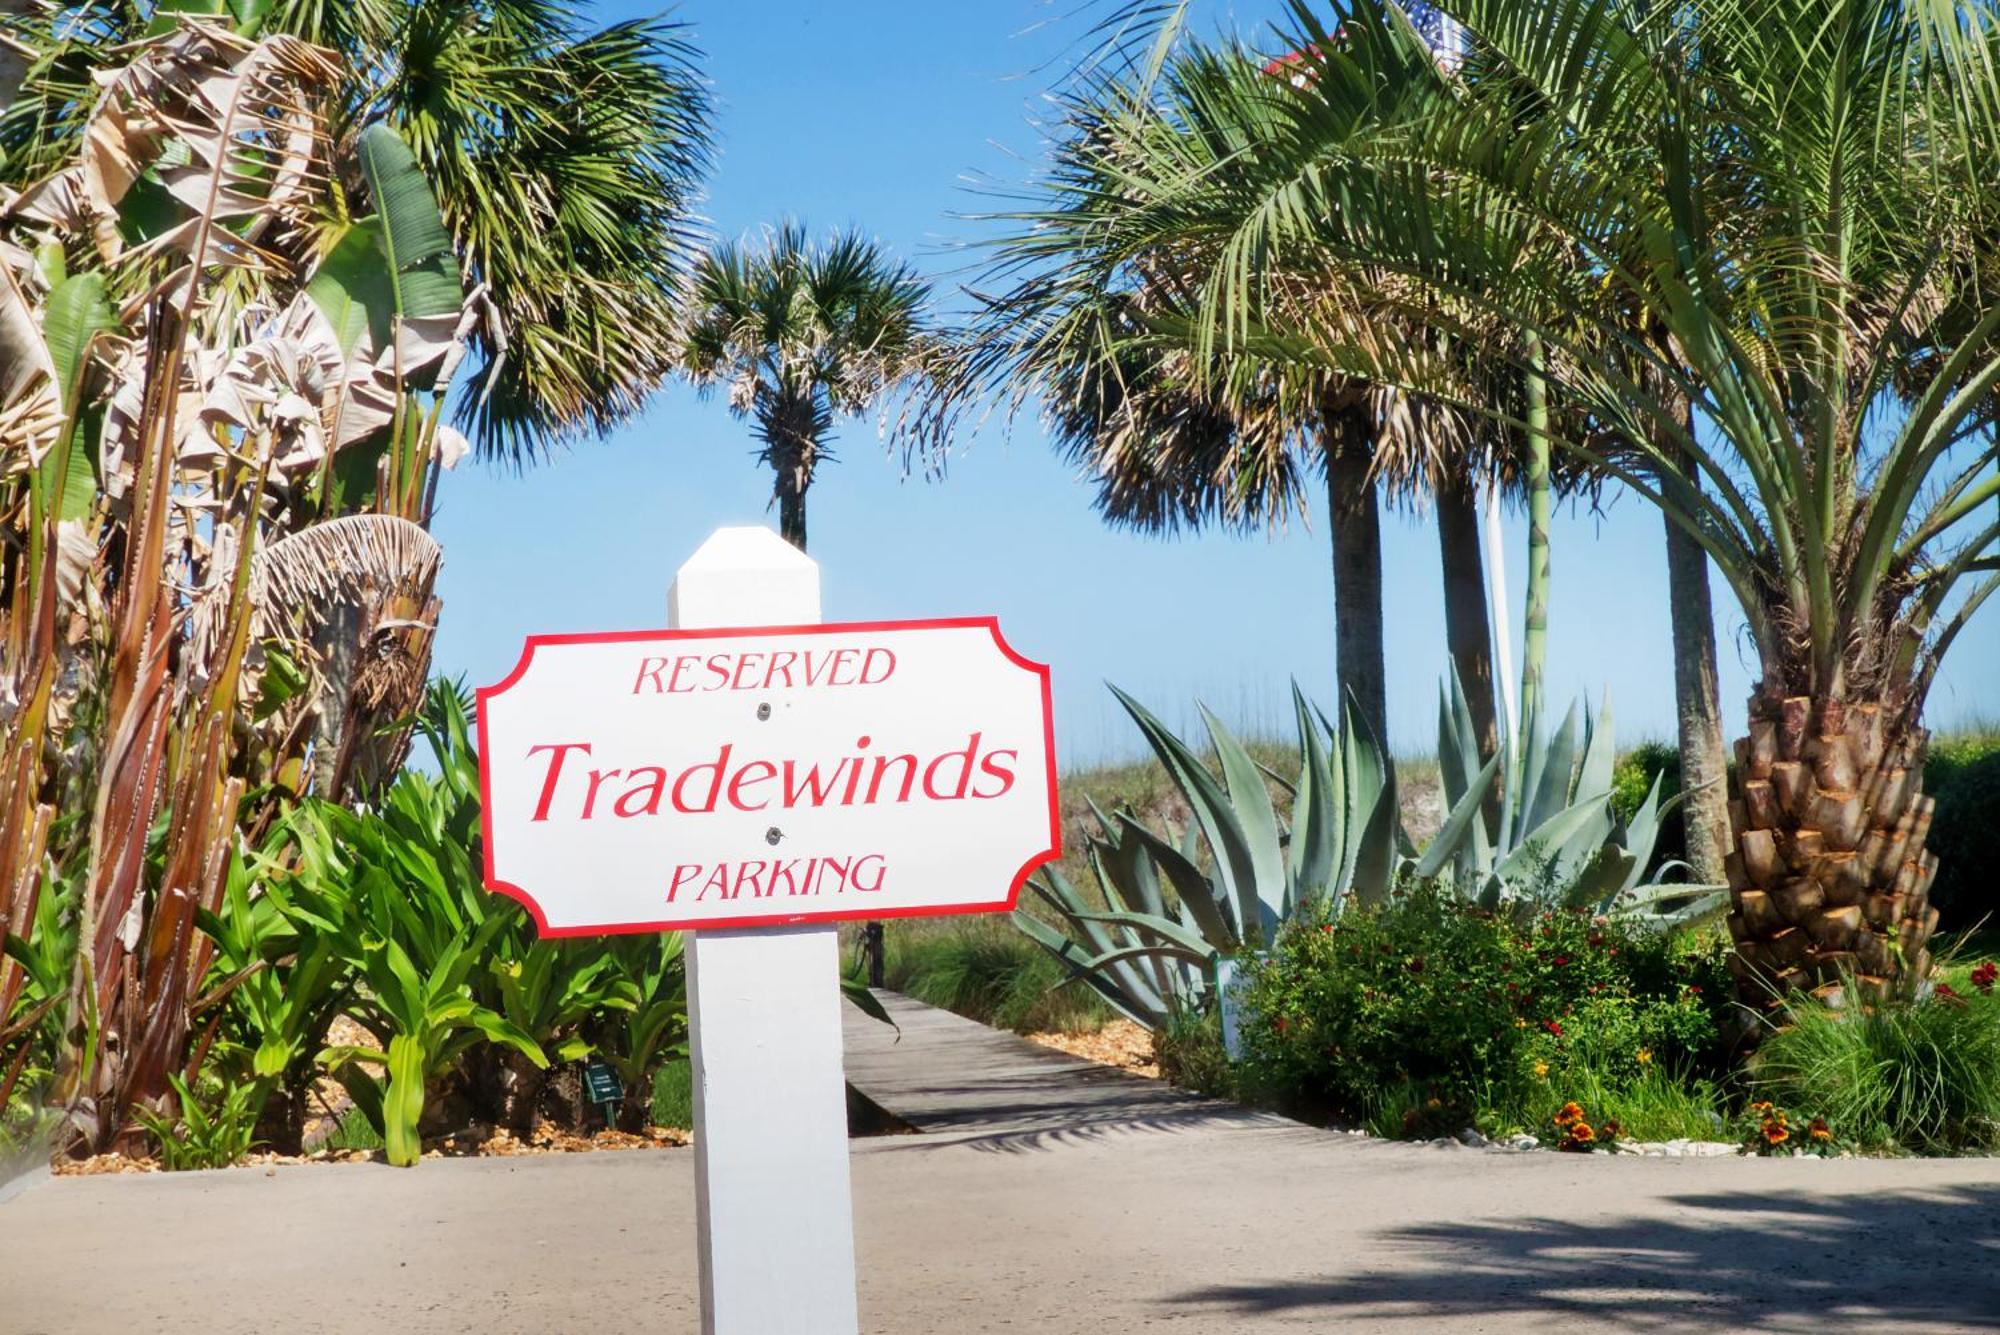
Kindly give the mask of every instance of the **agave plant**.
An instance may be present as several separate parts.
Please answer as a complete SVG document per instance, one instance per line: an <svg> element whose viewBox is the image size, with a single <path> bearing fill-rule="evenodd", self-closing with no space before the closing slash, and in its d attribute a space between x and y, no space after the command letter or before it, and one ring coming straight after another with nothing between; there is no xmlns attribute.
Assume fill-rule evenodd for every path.
<svg viewBox="0 0 2000 1335"><path fill-rule="evenodd" d="M1015 923L1116 1009L1152 1029L1163 1026L1175 1006L1199 997L1211 987L1219 961L1270 945L1282 924L1306 904L1323 900L1337 912L1350 903L1380 904L1401 875L1436 876L1477 818L1493 764L1481 783L1453 804L1436 839L1417 857L1401 825L1393 767L1380 743L1349 705L1338 729L1293 687L1300 762L1298 778L1290 783L1268 773L1214 715L1202 711L1221 775L1133 698L1111 688L1142 731L1195 818L1179 838L1149 829L1128 812L1113 817L1091 804L1099 829L1090 839L1092 868L1106 907L1098 910L1053 866L1029 884L1068 929L1067 933L1028 912L1016 912ZM1290 795L1289 820L1282 819L1270 790L1274 782Z"/></svg>
<svg viewBox="0 0 2000 1335"><path fill-rule="evenodd" d="M1175 1008L1208 995L1231 958L1265 948L1303 905L1319 902L1331 913L1384 903L1399 880L1446 880L1484 908L1529 911L1552 907L1585 909L1656 929L1671 927L1720 906L1719 887L1645 884L1663 811L1657 784L1630 822L1620 822L1609 800L1615 749L1609 707L1595 717L1574 707L1552 738L1530 726L1494 829L1483 809L1508 752L1480 763L1472 714L1455 679L1441 706L1440 757L1446 811L1437 834L1419 852L1402 826L1393 765L1350 704L1338 729L1293 687L1301 770L1293 782L1268 772L1212 714L1202 711L1221 774L1135 700L1114 688L1195 818L1180 836L1151 830L1128 811L1110 815L1091 803L1098 830L1087 839L1101 908L1053 866L1029 882L1062 926L1018 910L1015 923L1118 1011L1151 1028L1162 1028ZM1289 819L1281 818L1272 785L1289 795Z"/></svg>
<svg viewBox="0 0 2000 1335"><path fill-rule="evenodd" d="M1448 872L1461 892L1487 909L1559 907L1585 909L1656 928L1672 927L1715 909L1726 899L1725 886L1644 883L1649 870L1660 876L1674 868L1653 868L1653 856L1664 813L1658 777L1630 821L1621 821L1610 799L1617 755L1609 694L1599 712L1573 703L1553 735L1545 731L1531 706L1503 753L1510 776L1498 803L1497 819L1470 822L1451 851ZM1461 685L1454 674L1439 694L1439 762L1446 803L1451 806L1491 788L1494 764L1479 764L1478 732Z"/></svg>

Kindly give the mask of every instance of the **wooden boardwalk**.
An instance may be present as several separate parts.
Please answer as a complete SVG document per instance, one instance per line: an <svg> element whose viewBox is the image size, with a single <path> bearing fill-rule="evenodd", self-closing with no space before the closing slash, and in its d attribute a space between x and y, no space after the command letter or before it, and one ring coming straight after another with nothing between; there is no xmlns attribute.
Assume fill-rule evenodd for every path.
<svg viewBox="0 0 2000 1335"><path fill-rule="evenodd" d="M878 993L897 1025L894 1029L848 1006L844 1020L847 1081L876 1105L925 1134L1001 1144L1091 1138L1119 1128L1158 1130L1230 1125L1295 1126L1285 1120L1183 1092L1160 1081L1131 1074L1053 1050L897 994Z"/></svg>

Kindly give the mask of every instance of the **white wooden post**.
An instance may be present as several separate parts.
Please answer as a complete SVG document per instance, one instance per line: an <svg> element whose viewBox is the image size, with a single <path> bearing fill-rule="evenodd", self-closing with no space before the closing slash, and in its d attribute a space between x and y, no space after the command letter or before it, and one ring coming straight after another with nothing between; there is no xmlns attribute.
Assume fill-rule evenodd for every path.
<svg viewBox="0 0 2000 1335"><path fill-rule="evenodd" d="M851 1335L858 1327L841 1024L837 928L830 923L785 928L696 931L688 936L687 955L693 1073L702 1328L706 1335ZM670 623L675 629L813 624L821 620L818 565L764 527L719 528L679 570L669 596Z"/></svg>

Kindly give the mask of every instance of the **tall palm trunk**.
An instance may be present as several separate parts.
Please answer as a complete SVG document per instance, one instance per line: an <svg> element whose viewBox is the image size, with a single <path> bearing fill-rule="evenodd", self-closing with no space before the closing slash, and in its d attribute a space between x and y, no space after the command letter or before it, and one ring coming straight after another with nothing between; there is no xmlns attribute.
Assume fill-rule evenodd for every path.
<svg viewBox="0 0 2000 1335"><path fill-rule="evenodd" d="M1727 786L1727 768L1720 722L1716 647L1708 575L1708 557L1698 542L1671 519L1664 519L1683 804L1681 810L1685 833L1685 855L1693 881L1717 885L1726 879L1724 858L1731 841Z"/></svg>
<svg viewBox="0 0 2000 1335"><path fill-rule="evenodd" d="M806 507L806 483L791 470L781 468L778 473L775 488L779 511L780 535L789 543L802 552L807 549Z"/></svg>
<svg viewBox="0 0 2000 1335"><path fill-rule="evenodd" d="M773 493L779 512L780 537L802 552L807 551L806 499L819 453L814 405L809 397L785 394L760 403L758 413L763 447L760 458L774 470Z"/></svg>
<svg viewBox="0 0 2000 1335"><path fill-rule="evenodd" d="M1350 698L1360 718L1386 747L1388 740L1383 605L1383 580L1379 504L1371 474L1372 441L1367 420L1351 410L1335 409L1327 414L1324 431L1335 597L1336 672L1343 697Z"/></svg>
<svg viewBox="0 0 2000 1335"><path fill-rule="evenodd" d="M1543 354L1539 338L1530 334L1528 342L1526 473L1529 521L1523 648L1520 739L1529 736L1541 712L1547 649L1548 603L1551 577L1550 544L1553 504L1547 382L1542 372ZM1517 756L1526 749L1523 745L1516 747Z"/></svg>
<svg viewBox="0 0 2000 1335"><path fill-rule="evenodd" d="M1912 995L1931 970L1928 944L1939 915L1927 901L1938 860L1924 848L1935 804L1922 791L1922 762L1928 734L1896 703L1789 694L1769 678L1750 702L1748 736L1737 743L1737 784L1729 812L1735 838L1727 866L1733 901L1728 923L1738 948L1730 962L1744 1003L1768 1010L1793 989L1813 989L1830 996L1850 974L1866 999Z"/></svg>
<svg viewBox="0 0 2000 1335"><path fill-rule="evenodd" d="M1488 616L1476 488L1470 479L1456 476L1442 479L1434 489L1448 647L1468 705L1482 761L1490 758L1499 749L1492 640Z"/></svg>

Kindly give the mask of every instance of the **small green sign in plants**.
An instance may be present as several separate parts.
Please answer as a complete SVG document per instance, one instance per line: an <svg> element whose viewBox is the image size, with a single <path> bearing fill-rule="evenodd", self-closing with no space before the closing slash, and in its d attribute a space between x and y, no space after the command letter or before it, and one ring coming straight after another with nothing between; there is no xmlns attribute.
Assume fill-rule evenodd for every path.
<svg viewBox="0 0 2000 1335"><path fill-rule="evenodd" d="M587 1098L604 1109L608 1121L610 1116L609 1107L624 1100L624 1089L616 1071L600 1057L594 1057L585 1065L584 1082Z"/></svg>

